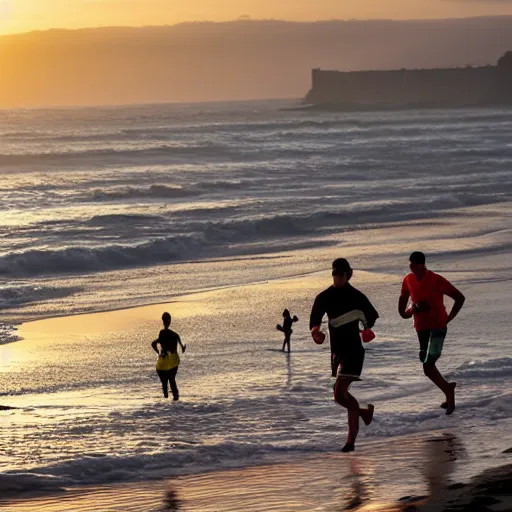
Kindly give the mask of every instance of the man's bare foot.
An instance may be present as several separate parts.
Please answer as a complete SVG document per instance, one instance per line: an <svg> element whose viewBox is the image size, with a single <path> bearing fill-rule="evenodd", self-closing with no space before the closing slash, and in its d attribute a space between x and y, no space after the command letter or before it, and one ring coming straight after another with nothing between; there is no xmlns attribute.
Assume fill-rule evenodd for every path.
<svg viewBox="0 0 512 512"><path fill-rule="evenodd" d="M343 447L341 450L341 452L348 453L346 452L351 452L355 450L355 446L354 443L349 443L347 442Z"/></svg>
<svg viewBox="0 0 512 512"><path fill-rule="evenodd" d="M370 425L372 423L374 412L374 405L370 404L368 404L366 410L362 410L361 413L361 417L366 426Z"/></svg>
<svg viewBox="0 0 512 512"><path fill-rule="evenodd" d="M453 413L455 409L455 390L456 384L455 382L451 382L450 384L449 382L449 388L448 392L446 396L446 405L447 403L446 411L446 415L449 415Z"/></svg>
<svg viewBox="0 0 512 512"><path fill-rule="evenodd" d="M448 403L447 401L443 401L440 405L440 408L445 409L447 409L448 405ZM452 384L454 389L456 387L456 383L454 382L455 383L450 383L451 386Z"/></svg>

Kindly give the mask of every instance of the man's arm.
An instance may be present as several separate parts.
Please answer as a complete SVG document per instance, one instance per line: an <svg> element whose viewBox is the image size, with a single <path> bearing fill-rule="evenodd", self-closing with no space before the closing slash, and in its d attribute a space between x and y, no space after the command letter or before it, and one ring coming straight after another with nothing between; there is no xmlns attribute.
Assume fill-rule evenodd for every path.
<svg viewBox="0 0 512 512"><path fill-rule="evenodd" d="M454 304L448 316L447 322L450 323L457 315L463 306L465 301L465 296L457 289L452 285L450 286L454 289L449 290L446 294L447 295L454 300Z"/></svg>
<svg viewBox="0 0 512 512"><path fill-rule="evenodd" d="M313 305L310 316L310 320L309 324L310 330L314 328L319 328L321 324L323 318L325 314L325 306L324 306L321 294L316 297Z"/></svg>
<svg viewBox="0 0 512 512"><path fill-rule="evenodd" d="M320 329L321 323L326 311L324 302L322 298L322 293L316 297L313 305L310 317L310 321L309 325L311 334L316 343L322 344L325 339L325 334Z"/></svg>
<svg viewBox="0 0 512 512"><path fill-rule="evenodd" d="M160 353L157 347L158 340L154 340L156 341L153 341L151 345L154 351L158 354L160 354Z"/></svg>
<svg viewBox="0 0 512 512"><path fill-rule="evenodd" d="M409 319L413 316L412 309L413 308L407 309L407 305L409 300L409 296L403 296L401 295L399 299L398 306L398 311L401 317L405 319Z"/></svg>
<svg viewBox="0 0 512 512"><path fill-rule="evenodd" d="M379 317L379 315L377 311L366 296L362 293L363 299L363 306L362 308L366 318L366 326L371 329L374 325L376 321Z"/></svg>
<svg viewBox="0 0 512 512"><path fill-rule="evenodd" d="M407 319L412 317L412 308L407 311L408 300L409 302L410 293L406 283L405 278L402 284L401 292L398 303L398 312L402 318Z"/></svg>

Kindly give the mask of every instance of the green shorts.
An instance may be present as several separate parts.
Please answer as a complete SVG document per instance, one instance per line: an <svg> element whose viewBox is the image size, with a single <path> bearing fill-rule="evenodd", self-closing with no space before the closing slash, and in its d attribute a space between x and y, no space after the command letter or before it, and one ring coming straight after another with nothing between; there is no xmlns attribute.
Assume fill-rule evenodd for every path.
<svg viewBox="0 0 512 512"><path fill-rule="evenodd" d="M420 345L419 358L423 364L433 364L440 358L447 331L446 327L443 329L435 329L418 331L417 333Z"/></svg>

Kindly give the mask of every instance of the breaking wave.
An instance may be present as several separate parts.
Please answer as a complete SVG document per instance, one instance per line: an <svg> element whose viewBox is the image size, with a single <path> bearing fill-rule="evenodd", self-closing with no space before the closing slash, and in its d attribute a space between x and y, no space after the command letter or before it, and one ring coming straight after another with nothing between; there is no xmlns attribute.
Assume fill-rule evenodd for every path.
<svg viewBox="0 0 512 512"><path fill-rule="evenodd" d="M43 302L43 301L67 297L79 291L79 288L42 286L24 285L19 286L8 286L0 288L0 309L7 309L17 307L26 304Z"/></svg>
<svg viewBox="0 0 512 512"><path fill-rule="evenodd" d="M214 215L200 209L196 212L184 212L182 221L175 218L172 224L160 226L161 232L178 230L168 236L154 237L140 243L127 243L133 236L133 229L142 228L155 221L168 221L163 217L133 214L99 215L88 219L84 224L100 229L105 233L115 230L116 238L125 237L125 241L100 245L101 239L94 240L94 245L77 244L55 249L35 249L19 252L12 252L0 257L0 275L11 276L26 276L69 273L79 273L159 264L185 260L220 256L227 245L236 243L241 249L244 243L269 241L273 239L288 240L298 235L313 237L369 225L383 225L389 222L403 222L415 219L431 218L444 215L445 208L484 204L500 201L499 197L488 197L484 194L460 194L453 197L440 196L436 198L427 197L422 200L394 199L349 203L343 208L315 211L308 214L254 215L248 218L229 217L218 221L208 220Z"/></svg>

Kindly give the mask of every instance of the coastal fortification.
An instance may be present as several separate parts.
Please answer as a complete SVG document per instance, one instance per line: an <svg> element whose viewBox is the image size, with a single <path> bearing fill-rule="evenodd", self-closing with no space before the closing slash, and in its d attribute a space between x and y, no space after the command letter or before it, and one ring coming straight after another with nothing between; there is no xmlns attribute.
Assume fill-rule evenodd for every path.
<svg viewBox="0 0 512 512"><path fill-rule="evenodd" d="M483 105L512 103L512 50L503 55L495 66L435 69L408 69L375 71L371 70L348 72L312 69L312 87L304 99L305 104L354 107L361 106L430 106L434 107Z"/></svg>

